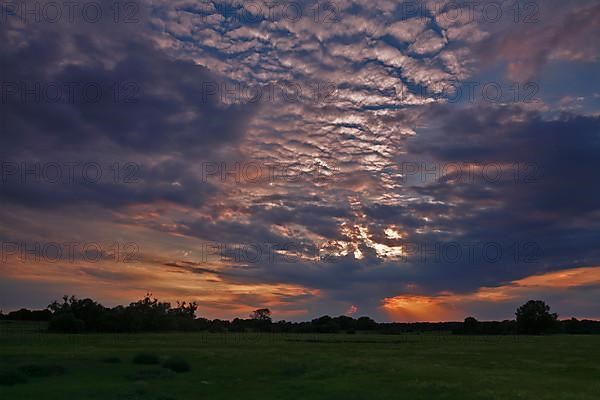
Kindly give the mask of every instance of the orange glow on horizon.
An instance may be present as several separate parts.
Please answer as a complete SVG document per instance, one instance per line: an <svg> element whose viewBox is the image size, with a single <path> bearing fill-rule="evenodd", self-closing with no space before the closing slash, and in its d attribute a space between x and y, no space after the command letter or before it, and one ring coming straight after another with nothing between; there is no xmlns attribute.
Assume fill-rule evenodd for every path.
<svg viewBox="0 0 600 400"><path fill-rule="evenodd" d="M395 321L417 322L430 322L446 320L452 315L459 315L446 300L442 297L433 297L413 295L406 295L404 296L398 296L384 299L382 307L385 312Z"/></svg>
<svg viewBox="0 0 600 400"><path fill-rule="evenodd" d="M523 278L498 287L482 287L473 292L461 294L443 292L429 296L425 295L405 294L382 299L381 309L392 319L396 321L417 322L415 321L435 322L461 319L465 317L470 304L479 303L498 303L525 298L531 294L541 290L548 291L562 291L581 286L600 285L600 267L581 267L579 268L551 272Z"/></svg>

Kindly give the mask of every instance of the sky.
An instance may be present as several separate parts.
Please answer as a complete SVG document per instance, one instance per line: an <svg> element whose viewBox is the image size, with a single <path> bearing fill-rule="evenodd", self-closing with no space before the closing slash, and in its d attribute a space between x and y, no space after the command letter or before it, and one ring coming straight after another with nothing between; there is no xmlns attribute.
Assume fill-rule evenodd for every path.
<svg viewBox="0 0 600 400"><path fill-rule="evenodd" d="M516 307L530 299L544 299L561 317L600 318L600 73L600 4L596 1L426 1L358 0L315 1L156 0L68 2L0 0L0 309L42 308L66 294L93 298L105 305L127 304L151 293L159 299L197 301L200 315L210 318L246 317L254 308L271 308L275 320L307 320L323 315L370 316L379 321L456 321L470 315L483 320L513 318Z"/></svg>

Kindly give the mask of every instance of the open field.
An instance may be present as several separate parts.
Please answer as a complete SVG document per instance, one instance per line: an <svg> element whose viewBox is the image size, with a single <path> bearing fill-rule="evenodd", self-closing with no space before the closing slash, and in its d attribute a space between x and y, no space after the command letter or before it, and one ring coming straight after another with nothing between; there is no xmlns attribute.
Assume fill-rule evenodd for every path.
<svg viewBox="0 0 600 400"><path fill-rule="evenodd" d="M43 333L4 325L0 331L0 370L4 379L24 378L27 382L0 386L0 399L12 400L119 399L329 399L461 399L536 399L598 399L600 391L600 336L558 336L536 337L514 336L466 337L446 335L349 335L223 334L195 333L108 335L104 334L74 335ZM153 353L161 357L179 356L188 361L192 368L189 372L175 373L160 366L133 364L132 359L141 352Z"/></svg>

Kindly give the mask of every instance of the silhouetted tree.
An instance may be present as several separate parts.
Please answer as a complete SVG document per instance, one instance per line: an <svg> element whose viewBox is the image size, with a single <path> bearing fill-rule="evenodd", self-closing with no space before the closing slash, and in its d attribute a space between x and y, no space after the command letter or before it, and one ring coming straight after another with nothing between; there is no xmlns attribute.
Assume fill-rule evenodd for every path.
<svg viewBox="0 0 600 400"><path fill-rule="evenodd" d="M267 308L263 308L265 309L258 309L254 311L250 314L250 318L254 320L267 321L271 322L271 311Z"/></svg>
<svg viewBox="0 0 600 400"><path fill-rule="evenodd" d="M215 319L211 321L209 321L209 330L210 332L219 333L223 333L228 331L230 324L230 322L226 320Z"/></svg>
<svg viewBox="0 0 600 400"><path fill-rule="evenodd" d="M168 317L168 312L172 306L167 302L160 302L149 293L142 299L129 305L126 310L126 313L137 322L141 330L145 331L176 330L176 322L172 319Z"/></svg>
<svg viewBox="0 0 600 400"><path fill-rule="evenodd" d="M52 317L52 312L49 310L35 310L21 309L17 311L10 312L5 318L9 320L30 321L50 321Z"/></svg>
<svg viewBox="0 0 600 400"><path fill-rule="evenodd" d="M48 308L53 311L54 315L51 321L56 319L60 319L60 326L66 326L65 324L79 325L78 321L73 323L72 319L78 320L83 322L83 330L92 331L97 330L99 322L106 310L102 305L89 298L80 300L73 296L69 297L64 295L62 304L56 301L49 305ZM56 328L58 324L54 323L53 327Z"/></svg>
<svg viewBox="0 0 600 400"><path fill-rule="evenodd" d="M319 333L335 333L339 331L340 327L336 321L329 316L323 316L312 320L311 323L313 327L313 331Z"/></svg>
<svg viewBox="0 0 600 400"><path fill-rule="evenodd" d="M358 318L357 323L357 327L356 325L357 330L373 330L377 329L378 324L372 319L368 317L364 316Z"/></svg>
<svg viewBox="0 0 600 400"><path fill-rule="evenodd" d="M479 322L476 318L472 317L466 317L463 324L464 328L464 333L469 334L475 334L479 332Z"/></svg>
<svg viewBox="0 0 600 400"><path fill-rule="evenodd" d="M550 312L550 307L544 302L540 300L531 300L526 303L517 309L516 314L517 325L519 333L532 334L539 334L548 332L554 329L557 324L558 314Z"/></svg>
<svg viewBox="0 0 600 400"><path fill-rule="evenodd" d="M564 329L565 333L572 334L577 334L584 333L582 329L581 330L581 325L579 321L575 318L570 318L572 319L563 322Z"/></svg>
<svg viewBox="0 0 600 400"><path fill-rule="evenodd" d="M199 329L195 321L196 303L178 302L177 307L172 308L170 303L160 302L149 293L144 298L127 306L119 306L112 308L107 308L91 299L80 300L73 296L64 296L61 302L55 301L47 307L53 312L50 329L57 331L74 331L79 329L81 321L85 331L112 332L158 331L177 330L189 331Z"/></svg>
<svg viewBox="0 0 600 400"><path fill-rule="evenodd" d="M346 316L340 316L336 318L334 318L334 320L339 326L342 330L348 331L352 331L357 328L356 327L357 323L356 320L350 317Z"/></svg>
<svg viewBox="0 0 600 400"><path fill-rule="evenodd" d="M239 318L235 318L231 323L230 326L229 331L234 332L245 332L247 328L248 324L245 320Z"/></svg>
<svg viewBox="0 0 600 400"><path fill-rule="evenodd" d="M176 324L176 330L189 331L195 330L196 326L194 322L195 318L195 314L198 308L197 303L194 302L189 303L183 302L177 302L178 307L168 310L168 316L175 320Z"/></svg>
<svg viewBox="0 0 600 400"><path fill-rule="evenodd" d="M252 322L252 328L259 331L270 331L271 325L272 324L271 311L265 307L264 309L260 309L253 311L250 315Z"/></svg>
<svg viewBox="0 0 600 400"><path fill-rule="evenodd" d="M53 317L49 324L48 329L53 332L72 333L81 333L85 331L85 324L82 320L75 317L73 313L69 312L63 312Z"/></svg>

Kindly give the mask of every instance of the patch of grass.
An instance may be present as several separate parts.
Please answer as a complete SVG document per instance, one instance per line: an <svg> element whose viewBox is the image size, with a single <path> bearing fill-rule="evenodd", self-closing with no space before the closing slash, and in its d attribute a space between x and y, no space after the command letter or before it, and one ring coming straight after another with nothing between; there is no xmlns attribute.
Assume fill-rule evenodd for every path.
<svg viewBox="0 0 600 400"><path fill-rule="evenodd" d="M170 370L162 368L152 368L150 369L146 369L138 371L128 376L129 379L135 381L146 381L153 380L170 379L174 377L176 373Z"/></svg>
<svg viewBox="0 0 600 400"><path fill-rule="evenodd" d="M150 353L140 353L136 355L135 355L132 361L133 361L134 364L139 364L148 365L157 364L161 363L159 358L156 354Z"/></svg>
<svg viewBox="0 0 600 400"><path fill-rule="evenodd" d="M303 375L307 373L309 369L306 365L295 362L290 361L283 364L280 368L280 372L282 376L289 378L295 378Z"/></svg>
<svg viewBox="0 0 600 400"><path fill-rule="evenodd" d="M28 382L27 376L25 376L22 372L18 371L0 371L0 386L11 386L19 384L23 384Z"/></svg>
<svg viewBox="0 0 600 400"><path fill-rule="evenodd" d="M242 398L246 400L284 399L289 400L362 400L366 399L389 400L517 400L598 400L600 368L600 335L578 336L561 335L540 337L518 336L499 336L471 337L431 334L394 336L362 333L329 335L257 333L227 334L201 333L105 334L74 335L2 333L0 340L0 371L14 371L2 378L7 386L0 386L0 400L63 400L67 399L106 400L157 400L161 399L192 400L204 399L221 400ZM143 352L183 357L191 366L191 371L181 374L160 365L169 357L160 357L157 365L138 365L131 362L134 355ZM58 364L67 368L67 374L61 377L38 379L29 377L18 368L28 364ZM120 357L122 364L103 364L100 360L113 356ZM29 384L16 384L28 380Z"/></svg>
<svg viewBox="0 0 600 400"><path fill-rule="evenodd" d="M106 363L110 363L112 364L121 363L121 359L118 357L107 357L101 360L103 361L101 362Z"/></svg>
<svg viewBox="0 0 600 400"><path fill-rule="evenodd" d="M287 341L292 342L318 343L337 344L375 344L388 345L393 344L412 343L415 341L401 340L388 340L384 341L380 340L367 340L363 339L357 340L345 339L343 338L339 340L325 339L319 339L311 338L309 339L286 339Z"/></svg>
<svg viewBox="0 0 600 400"><path fill-rule="evenodd" d="M177 373L182 373L187 372L191 370L191 365L185 360L179 357L171 357L163 362L162 366L168 369Z"/></svg>
<svg viewBox="0 0 600 400"><path fill-rule="evenodd" d="M28 364L20 368L20 371L26 375L33 378L39 378L62 375L66 373L66 369L60 365L54 365Z"/></svg>

